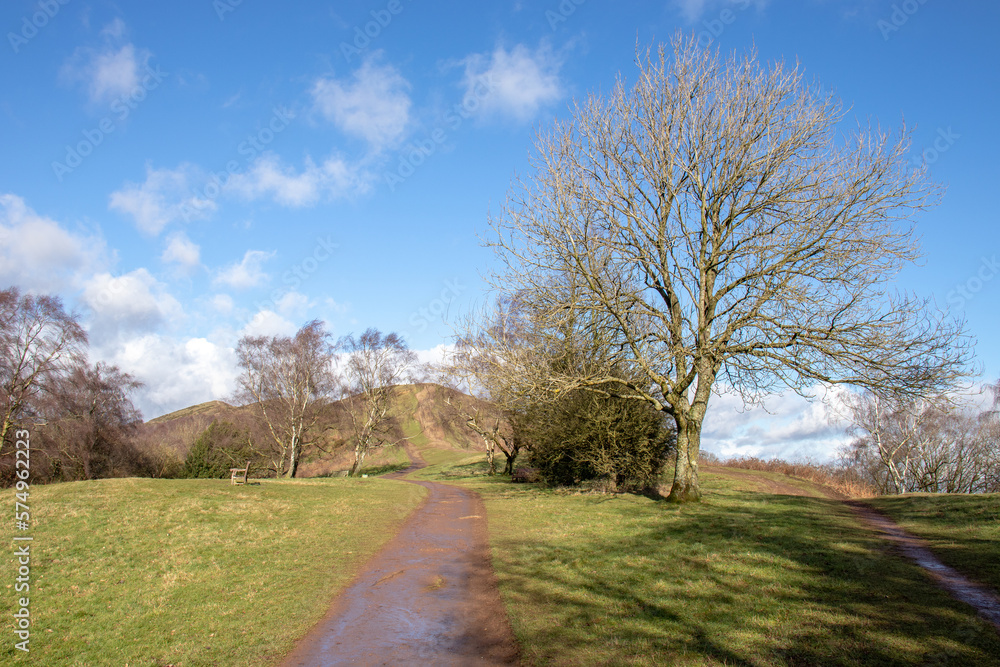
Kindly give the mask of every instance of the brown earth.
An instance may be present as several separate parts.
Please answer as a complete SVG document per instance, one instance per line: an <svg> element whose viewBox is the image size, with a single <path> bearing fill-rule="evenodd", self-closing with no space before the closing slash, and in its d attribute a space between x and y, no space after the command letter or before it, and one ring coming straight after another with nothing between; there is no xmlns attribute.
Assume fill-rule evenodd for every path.
<svg viewBox="0 0 1000 667"><path fill-rule="evenodd" d="M366 566L351 585L337 597L327 615L300 642L281 664L285 667L347 665L519 665L519 650L501 599L490 560L485 508L479 495L464 489L438 483L405 479L405 475L425 465L417 452L410 448L412 467L390 476L426 487L430 493L422 505L412 513L398 534Z"/></svg>

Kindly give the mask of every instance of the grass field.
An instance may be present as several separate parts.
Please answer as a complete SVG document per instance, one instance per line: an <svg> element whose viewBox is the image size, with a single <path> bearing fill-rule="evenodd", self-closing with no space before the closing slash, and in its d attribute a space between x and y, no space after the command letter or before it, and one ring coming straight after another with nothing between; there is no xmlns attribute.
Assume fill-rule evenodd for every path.
<svg viewBox="0 0 1000 667"><path fill-rule="evenodd" d="M478 490L486 500L495 565L503 596L528 665L829 665L1000 664L1000 638L970 608L947 597L922 571L898 557L859 524L847 508L835 500L761 493L753 480L728 478L724 473L703 475L705 501L680 507L638 496L577 494L471 475L485 469L480 457L427 470L427 475Z"/></svg>
<svg viewBox="0 0 1000 667"><path fill-rule="evenodd" d="M388 539L427 492L416 485L377 479L264 480L261 484L233 487L227 481L118 479L34 487L29 498L33 516L30 608L33 620L30 655L14 649L12 616L16 595L13 588L16 566L11 547L0 557L3 595L0 601L4 642L0 646L0 664L64 665L268 665L282 656L325 612L335 592L347 584L357 570ZM4 544L13 545L10 521L0 531ZM2 492L13 511L14 489Z"/></svg>
<svg viewBox="0 0 1000 667"><path fill-rule="evenodd" d="M889 516L911 533L924 538L942 561L995 590L1000 591L1000 494L973 495L957 494L944 495L913 494L873 499L865 501L871 506Z"/></svg>

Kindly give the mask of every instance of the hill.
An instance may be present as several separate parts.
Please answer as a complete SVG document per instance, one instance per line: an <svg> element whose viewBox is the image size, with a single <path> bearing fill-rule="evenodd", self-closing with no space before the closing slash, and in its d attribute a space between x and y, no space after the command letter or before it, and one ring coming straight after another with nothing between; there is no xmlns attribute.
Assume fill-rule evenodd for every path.
<svg viewBox="0 0 1000 667"><path fill-rule="evenodd" d="M392 441L402 442L408 438L420 437L422 446L446 450L469 450L481 448L482 443L478 436L466 426L459 412L492 411L492 405L453 389L433 383L394 386L389 428ZM222 420L242 423L249 417L248 407L232 406L221 401L211 401L191 406L153 419L141 426L140 439L146 449L165 451L182 461L198 437L213 421ZM352 454L349 443L351 436L343 401L335 401L324 406L317 424L317 451L307 452L300 465L298 477L324 476L349 467ZM406 459L402 452L392 448L374 454L365 464L375 466L392 464Z"/></svg>

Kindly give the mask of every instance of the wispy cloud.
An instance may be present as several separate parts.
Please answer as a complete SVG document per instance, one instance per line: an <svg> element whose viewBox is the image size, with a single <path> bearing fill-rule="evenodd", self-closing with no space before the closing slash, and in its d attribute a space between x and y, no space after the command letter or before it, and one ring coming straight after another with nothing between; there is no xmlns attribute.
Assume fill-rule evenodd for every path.
<svg viewBox="0 0 1000 667"><path fill-rule="evenodd" d="M318 166L308 157L302 171L282 162L278 156L270 153L259 158L247 172L233 177L226 188L250 200L270 197L283 206L298 207L313 205L323 198L335 199L365 192L369 189L372 178L362 166L350 164L340 157L331 157Z"/></svg>
<svg viewBox="0 0 1000 667"><path fill-rule="evenodd" d="M397 69L390 65L381 65L377 62L381 54L378 52L365 60L359 69L346 79L320 78L315 82L311 91L316 108L326 119L332 122L344 133L364 139L377 152L397 144L408 128L411 103L409 93L410 85Z"/></svg>
<svg viewBox="0 0 1000 667"><path fill-rule="evenodd" d="M501 45L490 54L473 54L464 59L465 70L463 83L466 89L466 98L473 97L480 98L483 114L507 116L523 122L529 120L536 115L539 109L560 99L564 93L559 74L563 59L545 44L533 51L521 43L509 51ZM479 89L485 84L490 92L484 97Z"/></svg>
<svg viewBox="0 0 1000 667"><path fill-rule="evenodd" d="M192 165L183 164L174 169L155 169L148 165L146 179L142 184L128 183L121 189L112 193L109 199L110 208L133 218L138 228L148 234L157 235L170 223L194 212L203 216L208 214L216 208L214 201L200 199L191 194L193 181L197 170Z"/></svg>
<svg viewBox="0 0 1000 667"><path fill-rule="evenodd" d="M213 282L218 285L225 285L237 289L243 289L260 286L266 282L269 277L263 270L263 264L277 253L255 250L248 250L241 261L233 263L220 271Z"/></svg>
<svg viewBox="0 0 1000 667"><path fill-rule="evenodd" d="M201 265L200 256L200 247L189 239L183 232L178 232L170 236L168 243L161 257L162 262L176 265L184 273L191 273Z"/></svg>
<svg viewBox="0 0 1000 667"><path fill-rule="evenodd" d="M63 66L60 75L66 81L81 84L86 91L90 102L96 104L105 104L130 94L139 86L152 54L146 49L137 48L133 43L124 41L127 29L123 21L117 19L100 31L105 44L99 47L79 47Z"/></svg>

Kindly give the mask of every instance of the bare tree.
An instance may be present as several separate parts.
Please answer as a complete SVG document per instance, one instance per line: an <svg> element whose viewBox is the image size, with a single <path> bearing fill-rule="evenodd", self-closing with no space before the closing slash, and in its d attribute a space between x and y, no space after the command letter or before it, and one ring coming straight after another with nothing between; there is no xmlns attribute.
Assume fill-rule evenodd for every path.
<svg viewBox="0 0 1000 667"><path fill-rule="evenodd" d="M293 337L277 336L244 336L239 342L237 349L238 364L241 370L238 380L237 398L241 403L253 405L270 436L270 448L275 474L295 477L304 448L310 444L310 435L318 414L318 401L330 395L335 387L332 364L334 350L322 322L313 320L302 327Z"/></svg>
<svg viewBox="0 0 1000 667"><path fill-rule="evenodd" d="M354 461L348 475L359 475L365 457L373 450L390 442L389 411L392 406L393 387L408 380L411 369L415 367L417 359L416 354L409 350L401 337L394 333L384 335L376 329L369 328L356 338L352 334L345 337L337 344L346 356L342 364L343 399L352 427L354 443Z"/></svg>
<svg viewBox="0 0 1000 667"><path fill-rule="evenodd" d="M851 424L849 430L855 437L842 454L843 463L857 472L880 493L930 492L935 493L968 493L989 492L993 487L997 472L996 416L993 410L977 410L965 396L941 396L930 398L901 397L888 392L850 395L846 400Z"/></svg>
<svg viewBox="0 0 1000 667"><path fill-rule="evenodd" d="M41 430L42 447L46 452L57 479L93 479L147 474L151 473L152 461L138 448L135 436L143 417L130 398L133 392L142 387L142 383L113 365L101 363L91 366L82 363L76 365L66 378L46 396L43 411L47 418Z"/></svg>
<svg viewBox="0 0 1000 667"><path fill-rule="evenodd" d="M75 365L81 361L87 341L86 334L74 316L66 313L58 297L21 294L17 286L0 291L0 398L3 423L0 433L0 453L12 425L28 411L40 392L49 389Z"/></svg>
<svg viewBox="0 0 1000 667"><path fill-rule="evenodd" d="M491 241L503 266L492 278L499 294L524 300L537 323L534 348L549 348L569 334L604 352L590 369L549 367L545 385L549 391L614 386L607 368L634 379L620 395L649 402L677 423L677 460L669 499L679 502L701 498L697 468L701 434L712 393L722 384L734 388L748 404L783 386L806 394L815 383L845 383L876 390L892 386L905 396L939 392L965 373L973 354L962 324L942 319L923 299L891 292L888 281L920 255L910 221L939 195L923 171L909 168L907 133L891 136L875 128L858 127L843 138L845 111L837 98L808 86L800 69L758 63L756 53L725 58L679 36L669 48L639 54L636 83L619 82L608 96L594 96L574 108L573 117L538 137L530 182L516 181L500 215L491 221L497 236ZM521 358L515 355L506 364L514 369Z"/></svg>

